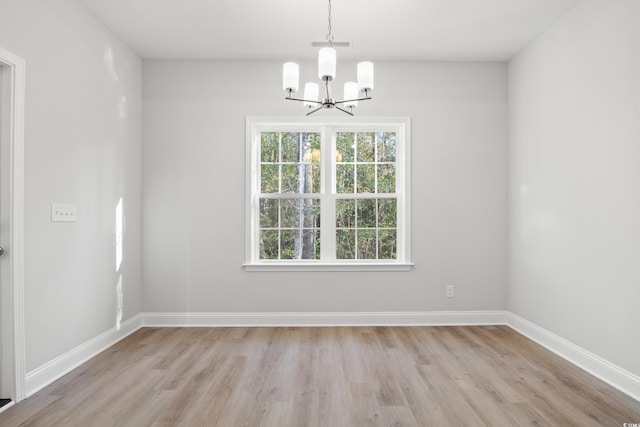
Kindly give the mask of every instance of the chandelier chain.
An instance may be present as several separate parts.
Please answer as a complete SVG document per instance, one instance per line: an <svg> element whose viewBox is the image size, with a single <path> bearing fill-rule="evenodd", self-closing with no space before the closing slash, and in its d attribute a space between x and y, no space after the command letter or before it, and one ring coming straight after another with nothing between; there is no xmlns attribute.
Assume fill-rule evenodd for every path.
<svg viewBox="0 0 640 427"><path fill-rule="evenodd" d="M331 0L328 0L328 33L325 39L329 42L329 46L332 47L333 45L334 37L332 33L332 14L331 16L332 9Z"/></svg>

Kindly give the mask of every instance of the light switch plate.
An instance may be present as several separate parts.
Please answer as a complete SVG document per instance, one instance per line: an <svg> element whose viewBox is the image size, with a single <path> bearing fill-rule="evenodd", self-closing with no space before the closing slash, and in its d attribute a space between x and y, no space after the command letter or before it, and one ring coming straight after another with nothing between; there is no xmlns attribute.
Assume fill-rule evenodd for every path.
<svg viewBox="0 0 640 427"><path fill-rule="evenodd" d="M72 204L68 204L52 203L51 208L51 222L74 222L77 220L76 209L76 205Z"/></svg>

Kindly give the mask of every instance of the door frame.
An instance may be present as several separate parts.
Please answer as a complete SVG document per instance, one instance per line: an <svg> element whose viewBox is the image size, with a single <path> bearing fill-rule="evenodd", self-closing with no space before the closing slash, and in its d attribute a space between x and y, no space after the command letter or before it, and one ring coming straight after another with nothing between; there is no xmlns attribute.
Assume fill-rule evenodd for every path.
<svg viewBox="0 0 640 427"><path fill-rule="evenodd" d="M2 160L2 168L8 168L8 173L3 173L2 191L9 196L3 198L8 205L1 210L4 216L1 220L9 222L9 230L0 237L0 244L6 249L2 261L2 282L0 288L2 299L1 322L2 356L2 392L15 402L25 399L26 371L24 292L24 141L25 119L25 83L26 77L25 60L0 47L0 67L2 67L2 107L0 119L4 129L0 135L0 148L5 155Z"/></svg>

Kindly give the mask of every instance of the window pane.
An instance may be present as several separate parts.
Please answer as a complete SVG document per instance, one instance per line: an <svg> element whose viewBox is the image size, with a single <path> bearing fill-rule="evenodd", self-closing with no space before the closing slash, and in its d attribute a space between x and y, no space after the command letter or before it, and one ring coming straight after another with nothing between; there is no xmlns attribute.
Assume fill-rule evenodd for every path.
<svg viewBox="0 0 640 427"><path fill-rule="evenodd" d="M320 193L320 165L316 164L298 164L298 170L300 174L298 184L298 193Z"/></svg>
<svg viewBox="0 0 640 427"><path fill-rule="evenodd" d="M261 193L279 193L279 187L278 183L279 179L279 165L261 164L261 177L260 181Z"/></svg>
<svg viewBox="0 0 640 427"><path fill-rule="evenodd" d="M397 228L397 199L378 199L378 227L383 228Z"/></svg>
<svg viewBox="0 0 640 427"><path fill-rule="evenodd" d="M281 228L298 228L299 212L299 205L300 201L295 199L286 199L281 201Z"/></svg>
<svg viewBox="0 0 640 427"><path fill-rule="evenodd" d="M282 193L298 193L298 184L299 186L298 177L298 169L297 165L293 164L283 164L282 167Z"/></svg>
<svg viewBox="0 0 640 427"><path fill-rule="evenodd" d="M319 227L320 219L320 199L285 199L281 201L281 228L310 228Z"/></svg>
<svg viewBox="0 0 640 427"><path fill-rule="evenodd" d="M336 202L336 228L355 228L355 199L337 199Z"/></svg>
<svg viewBox="0 0 640 427"><path fill-rule="evenodd" d="M396 180L395 165L391 164L386 165L378 165L378 193L395 193L396 189Z"/></svg>
<svg viewBox="0 0 640 427"><path fill-rule="evenodd" d="M300 259L320 259L320 230L314 229L303 229L302 242L301 255Z"/></svg>
<svg viewBox="0 0 640 427"><path fill-rule="evenodd" d="M376 259L376 230L358 230L357 237L357 259Z"/></svg>
<svg viewBox="0 0 640 427"><path fill-rule="evenodd" d="M287 162L296 163L300 161L300 144L299 133L291 133L287 132L282 134L282 162Z"/></svg>
<svg viewBox="0 0 640 427"><path fill-rule="evenodd" d="M319 228L320 224L320 215L321 207L319 199L304 199L300 201L302 211L301 215L302 219L302 227L307 228Z"/></svg>
<svg viewBox="0 0 640 427"><path fill-rule="evenodd" d="M265 198L259 200L260 208L260 228L274 228L278 227L278 200L270 199L263 199Z"/></svg>
<svg viewBox="0 0 640 427"><path fill-rule="evenodd" d="M293 230L283 230L280 232L281 246L281 254L280 259L295 259L295 236L297 232Z"/></svg>
<svg viewBox="0 0 640 427"><path fill-rule="evenodd" d="M312 181L311 190L312 193L320 193L321 168L319 164L312 164L311 167L312 172L311 177Z"/></svg>
<svg viewBox="0 0 640 427"><path fill-rule="evenodd" d="M300 163L296 164L282 164L282 193L291 193L304 194L308 193L319 192L320 188L320 169L319 165L313 164L304 164Z"/></svg>
<svg viewBox="0 0 640 427"><path fill-rule="evenodd" d="M336 259L355 259L355 230L336 230Z"/></svg>
<svg viewBox="0 0 640 427"><path fill-rule="evenodd" d="M278 162L279 158L279 133L275 132L265 132L261 134L261 145L260 149L261 155L261 162Z"/></svg>
<svg viewBox="0 0 640 427"><path fill-rule="evenodd" d="M278 230L260 230L260 259L278 259Z"/></svg>
<svg viewBox="0 0 640 427"><path fill-rule="evenodd" d="M312 229L304 230L301 229L297 230L282 230L280 235L281 241L281 259L292 259L296 260L305 259L319 259L320 253L320 235L319 230Z"/></svg>
<svg viewBox="0 0 640 427"><path fill-rule="evenodd" d="M371 132L367 133L357 133L357 162L375 162L375 133Z"/></svg>
<svg viewBox="0 0 640 427"><path fill-rule="evenodd" d="M354 133L340 132L336 134L336 162L354 162L354 150L355 146L354 141Z"/></svg>
<svg viewBox="0 0 640 427"><path fill-rule="evenodd" d="M357 201L357 228L376 228L376 199L361 199Z"/></svg>
<svg viewBox="0 0 640 427"><path fill-rule="evenodd" d="M396 158L396 136L395 132L381 132L377 134L377 138L378 162L395 162Z"/></svg>
<svg viewBox="0 0 640 427"><path fill-rule="evenodd" d="M354 165L336 165L336 189L337 193L354 193Z"/></svg>
<svg viewBox="0 0 640 427"><path fill-rule="evenodd" d="M357 165L357 193L375 193L375 165Z"/></svg>
<svg viewBox="0 0 640 427"><path fill-rule="evenodd" d="M378 259L397 259L397 234L396 230L379 230L378 251Z"/></svg>
<svg viewBox="0 0 640 427"><path fill-rule="evenodd" d="M319 163L321 158L320 141L321 143L320 134L318 133L302 133L303 158L302 160L306 163Z"/></svg>

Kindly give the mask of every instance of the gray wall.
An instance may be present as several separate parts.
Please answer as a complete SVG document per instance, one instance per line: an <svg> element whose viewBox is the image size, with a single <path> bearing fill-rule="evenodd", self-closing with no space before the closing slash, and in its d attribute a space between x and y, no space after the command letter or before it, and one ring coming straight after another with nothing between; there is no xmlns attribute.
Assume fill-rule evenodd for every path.
<svg viewBox="0 0 640 427"><path fill-rule="evenodd" d="M509 269L508 306L509 310L635 374L640 375L640 333L638 311L640 295L640 115L640 4L637 0L585 0L509 63L509 141Z"/></svg>
<svg viewBox="0 0 640 427"><path fill-rule="evenodd" d="M122 321L141 311L140 225L141 205L141 62L140 58L102 26L74 0L2 0L0 12L0 45L26 60L25 199L25 293L27 370L32 370L106 331L116 325L119 310L117 292L121 280L123 297ZM51 223L50 218L51 202L77 204L77 223ZM120 266L116 267L115 224L116 206L123 199L126 226L122 242L124 259Z"/></svg>
<svg viewBox="0 0 640 427"><path fill-rule="evenodd" d="M242 270L244 250L245 117L249 115L303 116L302 105L285 100L281 85L281 62L255 61L179 61L145 60L143 66L143 309L147 312L265 312L298 311L340 312L438 310L487 310L506 309L506 154L507 86L506 63L468 63L376 62L376 88L373 101L361 103L356 114L362 116L409 116L412 120L413 215L413 253L416 270L406 273L249 273ZM355 64L339 61L337 88L341 88L345 78L355 76ZM313 79L317 64L310 62L301 64L302 81ZM457 298L444 299L445 283L457 286Z"/></svg>

